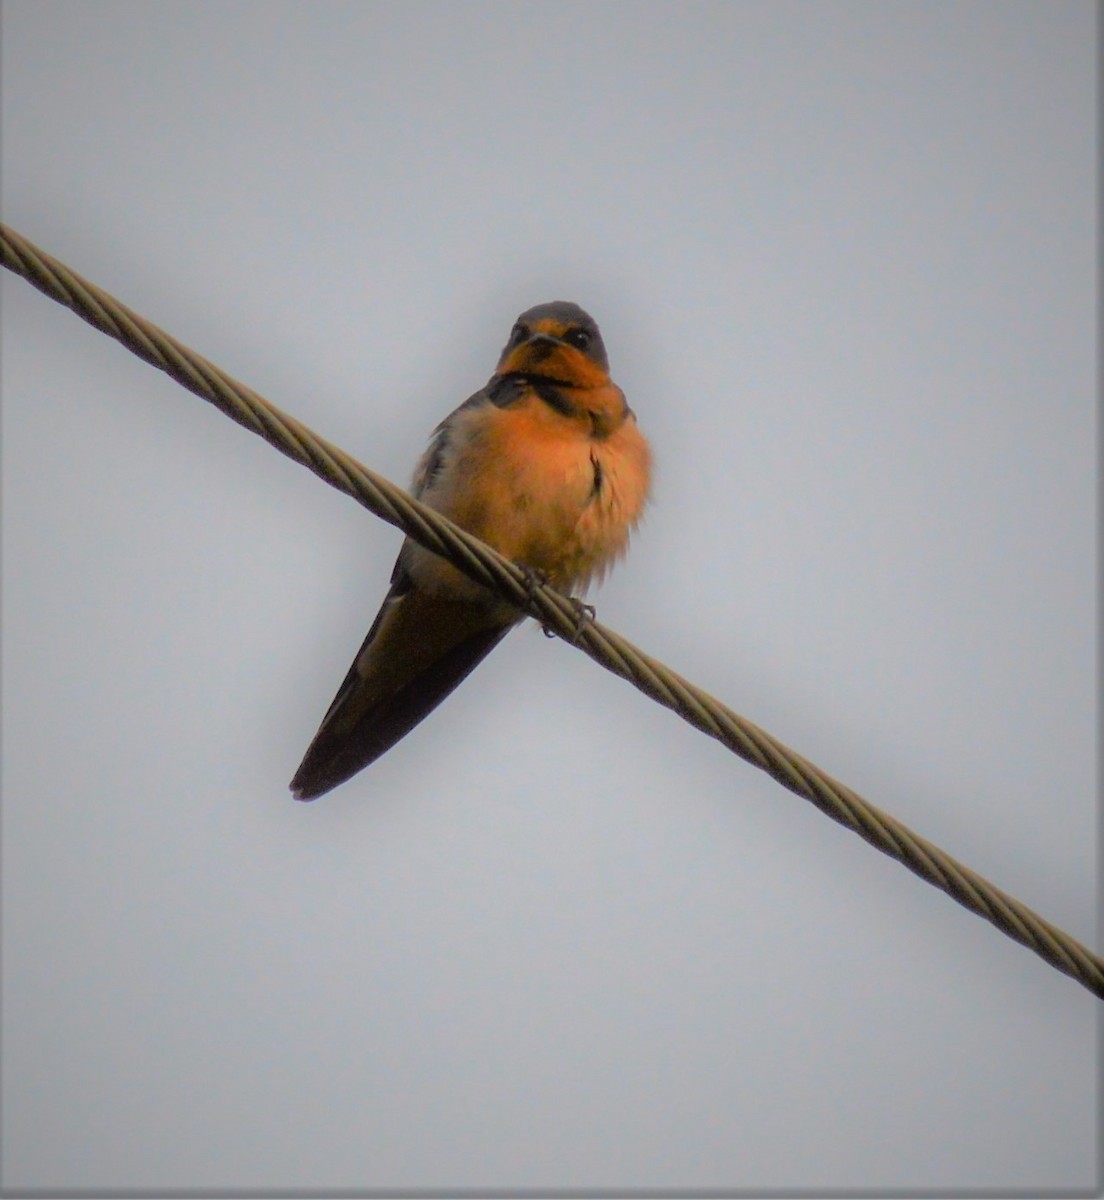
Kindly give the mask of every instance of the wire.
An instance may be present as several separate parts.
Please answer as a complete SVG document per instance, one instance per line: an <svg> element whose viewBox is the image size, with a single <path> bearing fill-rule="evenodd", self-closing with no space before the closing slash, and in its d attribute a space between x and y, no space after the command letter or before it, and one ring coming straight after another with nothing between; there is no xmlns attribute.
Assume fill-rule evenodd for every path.
<svg viewBox="0 0 1104 1200"><path fill-rule="evenodd" d="M546 628L728 748L910 870L1104 999L1104 960L1075 939L848 788L753 724L593 619L581 619L578 602L534 581L530 574L339 449L38 248L6 226L0 225L0 261L48 296L67 307L288 456L510 602L530 614Z"/></svg>

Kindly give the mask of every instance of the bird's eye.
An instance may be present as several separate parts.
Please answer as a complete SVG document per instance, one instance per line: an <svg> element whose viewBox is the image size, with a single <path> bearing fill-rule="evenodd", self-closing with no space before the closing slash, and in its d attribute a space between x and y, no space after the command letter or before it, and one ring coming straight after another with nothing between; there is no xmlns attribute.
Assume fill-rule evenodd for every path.
<svg viewBox="0 0 1104 1200"><path fill-rule="evenodd" d="M529 331L524 323L519 322L514 325L512 330L510 339L511 343L519 343L523 341L528 337Z"/></svg>
<svg viewBox="0 0 1104 1200"><path fill-rule="evenodd" d="M585 329L578 327L574 327L566 332L564 338L569 344L582 351L587 350L591 342L591 336Z"/></svg>

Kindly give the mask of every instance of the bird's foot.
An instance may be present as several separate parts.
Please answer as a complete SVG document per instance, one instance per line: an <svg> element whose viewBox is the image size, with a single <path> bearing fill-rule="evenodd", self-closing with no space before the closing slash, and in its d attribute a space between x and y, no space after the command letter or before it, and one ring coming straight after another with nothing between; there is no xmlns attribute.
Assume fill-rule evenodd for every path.
<svg viewBox="0 0 1104 1200"><path fill-rule="evenodd" d="M573 644L577 644L587 624L595 619L596 609L591 605L585 603L577 597L572 596L568 598L575 614L576 621L574 630L569 640ZM556 632L547 625L543 625L542 630L546 637L552 637L557 636Z"/></svg>
<svg viewBox="0 0 1104 1200"><path fill-rule="evenodd" d="M570 600L576 614L576 626L571 640L573 645L577 643L587 625L595 620L596 610L594 606L586 603L573 595Z"/></svg>
<svg viewBox="0 0 1104 1200"><path fill-rule="evenodd" d="M587 624L595 619L596 611L593 605L588 604L573 596L568 599L575 613L576 623L571 640L573 644L577 642ZM538 588L547 585L549 581L547 574L543 570L522 564L518 564L525 577L526 596L531 600ZM546 624L542 624L542 632L549 638L557 636L555 631Z"/></svg>

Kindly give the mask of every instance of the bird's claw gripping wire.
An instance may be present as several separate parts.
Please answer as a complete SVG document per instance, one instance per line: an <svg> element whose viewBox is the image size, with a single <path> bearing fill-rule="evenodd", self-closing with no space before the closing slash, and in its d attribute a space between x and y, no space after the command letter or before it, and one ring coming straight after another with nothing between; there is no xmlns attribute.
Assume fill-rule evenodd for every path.
<svg viewBox="0 0 1104 1200"><path fill-rule="evenodd" d="M572 645L577 644L587 624L595 619L596 611L593 605L587 604L578 598L573 596L567 598L575 614L575 627L569 640ZM542 624L542 631L546 637L551 638L557 636L556 631L547 624Z"/></svg>
<svg viewBox="0 0 1104 1200"><path fill-rule="evenodd" d="M576 644L587 624L596 618L595 606L585 603L575 596L567 598L576 613L576 626L570 641ZM538 588L548 585L549 581L547 574L543 570L519 563L518 565L525 577L525 589L527 598L532 601ZM542 631L546 637L552 638L558 635L548 624L542 623Z"/></svg>
<svg viewBox="0 0 1104 1200"><path fill-rule="evenodd" d="M539 588L546 586L549 582L547 574L539 568L531 567L523 563L515 563L523 574L526 598L531 602Z"/></svg>
<svg viewBox="0 0 1104 1200"><path fill-rule="evenodd" d="M571 641L572 645L577 644L587 624L594 621L596 617L596 610L594 606L586 603L573 595L569 600L575 611L576 619L576 625ZM545 630L546 635L550 636L549 631Z"/></svg>

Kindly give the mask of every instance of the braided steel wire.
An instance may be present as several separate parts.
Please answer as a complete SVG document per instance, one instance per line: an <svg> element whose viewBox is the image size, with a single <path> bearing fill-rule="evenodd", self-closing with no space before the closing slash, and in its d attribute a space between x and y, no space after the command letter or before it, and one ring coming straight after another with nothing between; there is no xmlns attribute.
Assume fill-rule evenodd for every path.
<svg viewBox="0 0 1104 1200"><path fill-rule="evenodd" d="M0 262L153 365L300 464L541 622L545 627L645 693L849 829L1104 999L1104 960L1075 939L848 788L762 730L593 619L583 619L578 602L560 594L322 438L7 227L0 224Z"/></svg>

